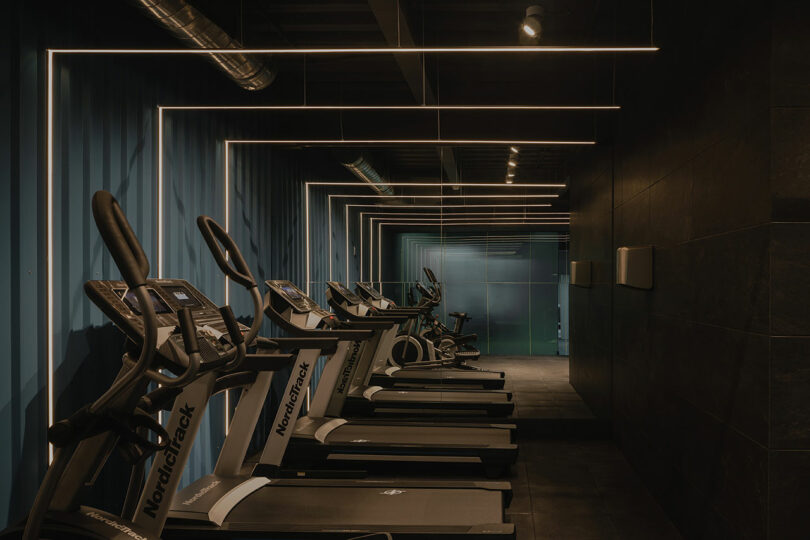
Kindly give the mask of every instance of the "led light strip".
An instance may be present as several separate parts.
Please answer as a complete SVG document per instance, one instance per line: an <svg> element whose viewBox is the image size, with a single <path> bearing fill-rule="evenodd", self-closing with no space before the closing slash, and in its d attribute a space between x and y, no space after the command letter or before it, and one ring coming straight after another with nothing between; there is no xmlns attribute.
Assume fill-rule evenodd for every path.
<svg viewBox="0 0 810 540"><path fill-rule="evenodd" d="M47 247L48 251L47 258L47 376L48 408L48 427L54 424L54 382L53 378L54 368L54 339L53 335L54 325L54 318L53 255L54 257L53 242L53 126L54 121L53 98L53 51L48 49L47 54L47 123ZM49 442L48 447L48 464L53 461L54 451L53 444Z"/></svg>
<svg viewBox="0 0 810 540"><path fill-rule="evenodd" d="M363 278L362 271L364 267L364 250L363 241L365 228L364 221L364 217L373 215L382 218L385 216L397 215L406 216L435 216L435 213L419 212L414 213L402 212L360 212L360 267L361 271L360 280ZM568 219L570 213L566 212L542 212L536 213L514 212L498 212L498 216L504 215L534 217L546 216L549 219ZM349 246L348 237L349 233L348 220L348 210L349 206L370 206L368 205L349 205L345 205L346 217L346 247L345 251L346 263L346 271L347 287L349 282ZM468 213L452 213L447 215L455 217L460 216L458 219L462 219L467 216L484 216L470 219L483 219L487 216L491 216L492 212L472 212ZM513 217L505 219L518 219L518 217ZM373 236L373 224L371 230ZM540 206L551 206L549 205L537 205ZM478 205L484 207L488 205ZM428 205L423 207L430 208ZM495 217L492 219L501 219Z"/></svg>
<svg viewBox="0 0 810 540"><path fill-rule="evenodd" d="M306 182L307 185L314 186L345 186L372 187L376 185L407 187L435 187L439 188L474 187L521 188L519 187L534 188L562 188L566 187L566 183L530 183L514 184L506 186L502 183L456 183L424 182L383 182L379 184L370 184L366 182ZM401 197L407 197L405 194Z"/></svg>
<svg viewBox="0 0 810 540"><path fill-rule="evenodd" d="M422 110L429 111L441 111L445 110L456 111L504 111L521 110L537 111L560 110L618 110L622 107L618 105L259 105L255 106L247 105L245 106L163 106L163 110L177 110L181 111L192 110L210 111L215 110L285 110L304 111L308 110L325 111L334 110L338 111L369 110L390 110L397 111L401 110L414 111Z"/></svg>
<svg viewBox="0 0 810 540"><path fill-rule="evenodd" d="M426 220L412 217L413 221L408 218L389 218L393 221L382 221L378 222L377 241L377 273L380 292L382 292L381 269L381 251L382 225L403 225L426 226L430 225L442 227L449 226L509 225L570 225L570 218L550 218L556 221L548 221L549 218L526 219L510 218L516 222L505 223L494 218L488 221L472 218L474 222L447 222L442 218L436 218ZM371 249L369 262L370 266L369 273L371 281L373 281L373 267L374 255L373 251L374 241L374 220L383 220L387 218L370 218L370 235L369 244Z"/></svg>
<svg viewBox="0 0 810 540"><path fill-rule="evenodd" d="M416 183L402 182L384 183L387 186L426 187L484 187L507 188L527 187L532 188L565 188L565 183L527 184L509 185L498 183L463 183L449 184L420 182ZM373 187L372 185L364 182L319 182L305 182L305 215L306 223L305 232L306 238L305 242L306 260L306 291L309 296L310 270L309 209L310 186L355 186L364 188ZM328 238L328 274L329 280L333 280L332 241L332 197L355 197L350 195L339 195L329 194L327 204ZM380 195L380 197L386 197L407 198L411 197L434 198L440 196L444 198L461 197L480 197L482 196L452 195L420 196L390 195ZM549 198L558 197L557 193L547 195L528 195L528 197L540 196ZM507 197L527 197L527 195L515 195ZM372 195L358 195L357 197L372 197ZM226 141L226 155L228 152L228 142L234 141ZM348 218L346 224L346 230L348 231ZM348 275L348 257L347 259L347 277ZM348 215L348 208L344 211ZM348 245L348 232L346 242ZM489 198L494 196L484 196Z"/></svg>
<svg viewBox="0 0 810 540"><path fill-rule="evenodd" d="M657 52L658 47L570 47L443 47L381 48L338 48L266 49L122 49L115 48L95 49L62 48L58 49L47 49L47 115L48 119L47 134L47 196L47 262L47 325L48 329L47 344L48 416L49 425L53 425L54 415L54 392L53 369L54 365L53 308L54 285L53 280L53 137L54 103L53 72L54 56L60 54L100 55L104 54L127 55L149 54L184 55L195 55L216 53L224 55L239 54L267 54L290 55L313 54L404 54L451 53L455 54L500 53L586 53ZM160 133L158 138L160 150L158 178L160 190L158 198L158 276L163 272L162 255L162 229L163 225L162 208L162 185L163 181L162 158L162 118L159 122ZM49 464L53 458L53 447L49 443Z"/></svg>
<svg viewBox="0 0 810 540"><path fill-rule="evenodd" d="M457 209L466 208L537 208L541 207L546 208L553 206L549 203L527 204L507 204L485 205L445 205L441 204L437 205L392 205L370 204L346 204L345 208L360 208L364 207L373 208L434 208L438 210L446 208L453 208ZM363 272L365 268L364 261L364 247L363 243L364 235L364 228L361 221L360 248L360 279L363 280ZM331 197L348 197L341 195L329 195Z"/></svg>
<svg viewBox="0 0 810 540"><path fill-rule="evenodd" d="M522 146L557 145L596 145L596 140L506 140L494 139L490 140L482 139L351 139L256 139L254 140L231 140L232 144L262 144L285 145L362 145L366 146L379 145L394 145L398 144L409 145L419 144L434 145L462 145L466 146L481 145L498 146L503 145L518 144Z"/></svg>
<svg viewBox="0 0 810 540"><path fill-rule="evenodd" d="M427 222L405 223L405 225L418 226L449 227L452 226L525 226L551 225L565 225L569 223L558 223L526 222L521 221L511 222L498 222L480 221L482 222L460 223L439 223ZM382 294L381 267L381 261L382 257L378 256L381 252L381 238L382 226L391 225L402 225L401 223L395 222L381 222L377 224L378 226L378 245L377 249L378 257L378 288ZM370 276L371 281L374 281L372 276ZM373 252L371 256L373 260Z"/></svg>
<svg viewBox="0 0 810 540"><path fill-rule="evenodd" d="M49 52L61 54L109 54L136 55L140 54L195 55L267 54L288 55L311 54L442 54L447 53L460 54L501 53L587 53L656 52L660 48L655 46L607 46L603 47L587 46L528 46L524 47L512 46L476 46L471 47L426 47L342 48L259 48L217 49L211 48L189 49L125 49L117 48L95 49L66 48L62 49L49 49Z"/></svg>

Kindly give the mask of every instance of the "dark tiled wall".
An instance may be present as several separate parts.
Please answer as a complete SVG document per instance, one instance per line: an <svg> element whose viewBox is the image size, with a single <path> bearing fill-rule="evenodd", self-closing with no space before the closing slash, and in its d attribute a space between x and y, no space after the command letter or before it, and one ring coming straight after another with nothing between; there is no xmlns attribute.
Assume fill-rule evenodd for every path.
<svg viewBox="0 0 810 540"><path fill-rule="evenodd" d="M617 441L684 534L690 538L805 538L810 528L810 516L803 509L810 498L810 235L810 41L804 25L810 18L810 8L798 2L779 2L752 13L724 1L710 5L692 6L656 3L656 41L663 49L653 58L622 59L618 65L617 101L624 107L615 120L612 166L604 166L601 156L572 180L572 260L599 257L609 248L608 266L617 246L654 244L654 290L642 291L612 286L611 321L594 326L595 314L603 313L600 288L572 290L571 381L591 406L612 415ZM605 326L612 332L612 349L595 356L596 340L604 337ZM596 202L612 198L612 215ZM602 181L593 170L608 171Z"/></svg>
<svg viewBox="0 0 810 540"><path fill-rule="evenodd" d="M810 516L806 509L810 494L810 90L810 37L805 26L810 17L810 6L802 2L780 2L774 10L772 26L770 124L771 142L771 159L770 166L772 217L770 248L771 281L770 286L770 410L769 497L771 538L805 538L810 530Z"/></svg>
<svg viewBox="0 0 810 540"><path fill-rule="evenodd" d="M576 189L571 189L571 224L570 261L591 261L591 287L571 286L569 300L571 313L570 320L570 372L571 382L595 414L603 418L610 417L611 399L611 303L613 275L612 250L612 191L613 169L612 150L608 149L591 166L577 175Z"/></svg>

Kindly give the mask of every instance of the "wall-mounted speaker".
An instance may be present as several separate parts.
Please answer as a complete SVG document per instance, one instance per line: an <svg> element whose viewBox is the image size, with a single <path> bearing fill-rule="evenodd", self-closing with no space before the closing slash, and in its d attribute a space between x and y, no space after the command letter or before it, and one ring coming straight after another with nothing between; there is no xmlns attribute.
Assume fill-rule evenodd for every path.
<svg viewBox="0 0 810 540"><path fill-rule="evenodd" d="M591 261L571 261L570 278L570 284L581 287L591 287Z"/></svg>
<svg viewBox="0 0 810 540"><path fill-rule="evenodd" d="M635 247L618 247L616 257L616 284L641 289L651 289L653 286L653 246L637 246Z"/></svg>

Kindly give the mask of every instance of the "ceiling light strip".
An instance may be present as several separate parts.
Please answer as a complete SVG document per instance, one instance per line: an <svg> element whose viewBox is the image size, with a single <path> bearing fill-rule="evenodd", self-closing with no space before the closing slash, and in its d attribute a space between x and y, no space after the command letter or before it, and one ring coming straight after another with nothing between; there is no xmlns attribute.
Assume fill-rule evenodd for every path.
<svg viewBox="0 0 810 540"><path fill-rule="evenodd" d="M430 111L498 111L527 110L531 111L564 110L618 110L622 107L618 105L269 105L253 106L249 105L227 106L163 106L162 108L168 110L200 110L204 111L215 110L304 110L391 110L396 111L400 110L415 111L421 110Z"/></svg>
<svg viewBox="0 0 810 540"><path fill-rule="evenodd" d="M562 188L566 187L566 183L530 183L514 184L510 186L506 186L501 183L449 183L427 182L384 182L379 185L405 187L454 187L491 187L502 188L506 187L513 188L525 187L530 188ZM369 184L364 182L307 182L308 185L317 186L346 186L369 187Z"/></svg>
<svg viewBox="0 0 810 540"><path fill-rule="evenodd" d="M304 144L319 145L393 145L400 144L463 145L471 146L476 145L487 145L491 146L519 144L523 146L528 145L536 146L543 145L565 145L569 146L586 145L595 145L597 141L591 140L522 140L450 139L331 139L257 139L253 140L231 140L231 144L275 144L280 145L287 144L306 145Z"/></svg>
<svg viewBox="0 0 810 540"><path fill-rule="evenodd" d="M503 46L472 46L470 47L425 47L331 48L238 48L218 49L214 48L176 49L149 49L145 48L135 49L110 48L102 49L85 49L77 48L49 49L49 51L58 54L118 54L127 55L148 54L193 55L220 54L224 55L239 54L272 54L283 55L318 54L459 54L504 53L536 54L541 53L617 53L657 52L660 47L652 46Z"/></svg>

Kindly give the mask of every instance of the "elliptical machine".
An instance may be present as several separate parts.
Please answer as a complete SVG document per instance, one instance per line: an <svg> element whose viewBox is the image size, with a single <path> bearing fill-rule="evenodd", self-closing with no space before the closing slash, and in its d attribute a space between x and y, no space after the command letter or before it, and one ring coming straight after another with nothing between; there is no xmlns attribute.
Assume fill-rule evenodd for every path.
<svg viewBox="0 0 810 540"><path fill-rule="evenodd" d="M433 343L436 348L453 357L455 367L466 369L479 369L465 362L480 359L480 352L473 344L477 339L477 334L465 334L461 332L464 322L471 320L466 313L453 312L449 315L456 318L455 328L452 330L439 320L431 310L423 313L420 335ZM441 285L432 270L425 266L423 270L431 284L429 289L420 283L416 283L416 287L422 295L422 299L428 298L428 304L434 307L440 305L442 296Z"/></svg>
<svg viewBox="0 0 810 540"><path fill-rule="evenodd" d="M48 440L55 448L55 453L26 521L4 531L1 536L34 540L42 537L71 538L159 539L163 521L143 522L133 517L147 493L141 488L143 464L147 457L157 452L178 461L191 450L189 445L178 444L177 429L184 433L196 427L176 402L166 430L151 415L153 406L173 399L181 389L210 369L239 365L246 352L236 321L228 305L220 308L221 323L227 326L232 342L227 345L207 334L199 335L190 309L165 310L167 303L154 289L154 280L148 280L149 263L141 246L116 200L107 191L99 191L93 197L92 208L95 221L101 235L123 277L124 282L90 281L85 284L85 292L109 317L112 305L120 305L128 314L125 320L116 322L127 326L130 332L122 367L108 390L92 403L48 428ZM122 516L80 505L82 488L92 484L112 451L117 448L133 465L134 469ZM157 470L159 460L155 458L150 476L162 480L160 496L170 497L180 481L182 466L175 473ZM163 386L147 394L148 385L154 381ZM149 433L156 434L160 442L150 442ZM166 376L161 370L175 374Z"/></svg>

